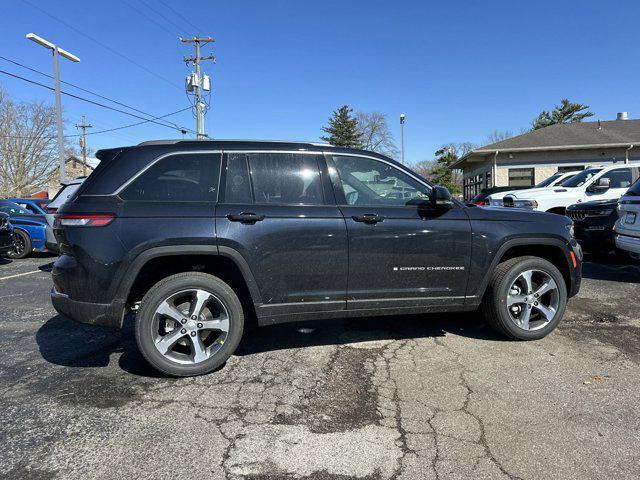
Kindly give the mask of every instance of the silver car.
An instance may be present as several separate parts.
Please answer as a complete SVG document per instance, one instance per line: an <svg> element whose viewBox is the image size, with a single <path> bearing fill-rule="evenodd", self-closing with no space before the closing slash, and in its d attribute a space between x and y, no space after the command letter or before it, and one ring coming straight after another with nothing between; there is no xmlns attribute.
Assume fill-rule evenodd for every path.
<svg viewBox="0 0 640 480"><path fill-rule="evenodd" d="M55 196L51 202L47 205L45 217L47 222L46 232L46 240L45 244L48 251L57 255L59 250L53 231L53 225L56 212L78 189L85 179L86 178L77 178L79 179L72 180L62 185L62 187Z"/></svg>
<svg viewBox="0 0 640 480"><path fill-rule="evenodd" d="M619 219L616 224L616 244L617 248L628 252L630 256L636 259L640 259L640 179L638 179L620 199L618 203Z"/></svg>

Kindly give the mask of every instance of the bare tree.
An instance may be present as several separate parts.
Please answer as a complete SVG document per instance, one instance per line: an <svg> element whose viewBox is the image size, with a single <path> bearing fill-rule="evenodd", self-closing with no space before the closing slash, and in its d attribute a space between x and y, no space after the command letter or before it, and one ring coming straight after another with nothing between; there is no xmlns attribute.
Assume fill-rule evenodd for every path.
<svg viewBox="0 0 640 480"><path fill-rule="evenodd" d="M0 88L0 196L25 196L45 188L51 173L57 164L55 117L55 111L53 107L41 102L15 102Z"/></svg>
<svg viewBox="0 0 640 480"><path fill-rule="evenodd" d="M378 112L358 112L356 116L358 127L361 134L361 142L364 149L372 151L386 155L392 158L397 158L399 153L398 149L395 143L393 135L390 130L387 121L386 114Z"/></svg>
<svg viewBox="0 0 640 480"><path fill-rule="evenodd" d="M510 138L514 136L513 132L509 130L501 131L495 130L487 136L486 141L487 145L503 141Z"/></svg>

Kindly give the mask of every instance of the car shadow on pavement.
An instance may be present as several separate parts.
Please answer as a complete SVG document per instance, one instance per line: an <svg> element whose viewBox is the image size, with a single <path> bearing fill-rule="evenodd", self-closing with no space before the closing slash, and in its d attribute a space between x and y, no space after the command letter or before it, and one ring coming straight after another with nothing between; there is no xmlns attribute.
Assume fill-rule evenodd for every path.
<svg viewBox="0 0 640 480"><path fill-rule="evenodd" d="M328 345L343 345L376 342L382 346L388 341L401 341L417 338L442 337L449 333L483 340L504 340L485 325L479 312L469 312L465 313L447 313L355 318L311 321L285 324L258 328L250 328L244 335L236 355L249 355L267 351Z"/></svg>
<svg viewBox="0 0 640 480"><path fill-rule="evenodd" d="M622 259L614 255L598 254L600 255L587 255L583 264L582 276L589 279L615 282L630 283L640 283L640 265L632 263L628 260Z"/></svg>
<svg viewBox="0 0 640 480"><path fill-rule="evenodd" d="M285 324L259 328L252 325L246 329L241 342L235 354L242 356L277 350L329 345L344 345L375 341L382 346L390 341L401 341L415 338L442 337L449 333L484 340L505 340L498 336L482 322L480 314L476 312L394 316L314 321ZM134 331L134 319L131 315L126 318L123 328L119 330L80 324L58 315L48 320L37 332L36 339L42 357L50 363L67 367L87 368L106 367L111 363L113 354L119 355L118 366L123 370L137 376L160 378L165 377L148 365L137 348Z"/></svg>
<svg viewBox="0 0 640 480"><path fill-rule="evenodd" d="M41 355L47 362L61 366L87 368L108 366L111 362L113 354L121 354L118 363L121 369L135 375L147 377L160 377L164 376L149 366L140 353L135 342L134 325L131 318L126 318L122 329L115 329L86 325L74 322L61 315L57 315L47 321L36 333L36 339Z"/></svg>
<svg viewBox="0 0 640 480"><path fill-rule="evenodd" d="M3 257L0 256L0 266L5 265L12 263L12 261L7 258Z"/></svg>

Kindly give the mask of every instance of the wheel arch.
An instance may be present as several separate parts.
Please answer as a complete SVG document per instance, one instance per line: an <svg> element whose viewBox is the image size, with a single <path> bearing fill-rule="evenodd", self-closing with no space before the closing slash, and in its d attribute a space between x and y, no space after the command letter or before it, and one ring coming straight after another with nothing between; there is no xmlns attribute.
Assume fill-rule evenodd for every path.
<svg viewBox="0 0 640 480"><path fill-rule="evenodd" d="M140 300L144 295L154 284L172 274L193 271L209 273L220 278L239 291L242 303L250 303L252 308L261 304L261 297L254 277L247 263L240 253L229 247L218 247L214 245L189 245L187 249L183 246L168 246L151 248L139 254L131 263L122 276L115 296L130 305Z"/></svg>
<svg viewBox="0 0 640 480"><path fill-rule="evenodd" d="M571 291L571 284L572 284L570 259L568 251L569 247L562 240L555 238L518 238L505 241L499 248L490 266L487 270L477 291L474 296L479 303L485 293L490 280L497 266L501 263L515 257L522 256L535 256L547 260L558 268L563 276L567 288L567 292Z"/></svg>

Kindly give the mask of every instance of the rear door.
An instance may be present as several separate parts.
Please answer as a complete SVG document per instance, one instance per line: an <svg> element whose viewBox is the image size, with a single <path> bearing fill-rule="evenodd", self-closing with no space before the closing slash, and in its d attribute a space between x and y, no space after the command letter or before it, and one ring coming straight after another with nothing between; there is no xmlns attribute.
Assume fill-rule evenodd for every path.
<svg viewBox="0 0 640 480"><path fill-rule="evenodd" d="M327 156L340 207L345 217L349 239L349 274L347 300L347 309L369 309L426 306L444 304L451 305L463 303L466 289L471 247L471 232L469 219L463 208L456 206L450 209L433 209L430 205L431 188L410 174L383 160L372 157L336 154Z"/></svg>
<svg viewBox="0 0 640 480"><path fill-rule="evenodd" d="M260 292L262 304L257 308L259 316L272 316L301 312L342 310L346 308L347 250L346 227L341 214L335 203L322 155L311 152L265 151L230 151L225 153L224 182L226 186L224 196L216 209L216 225L219 247L239 253L250 270Z"/></svg>
<svg viewBox="0 0 640 480"><path fill-rule="evenodd" d="M174 152L160 156L119 189L116 194L123 200L118 220L121 230L121 239L126 249L134 256L140 250L158 246L183 245L210 245L215 251L215 205L218 194L221 160L221 152L209 151L197 152Z"/></svg>

